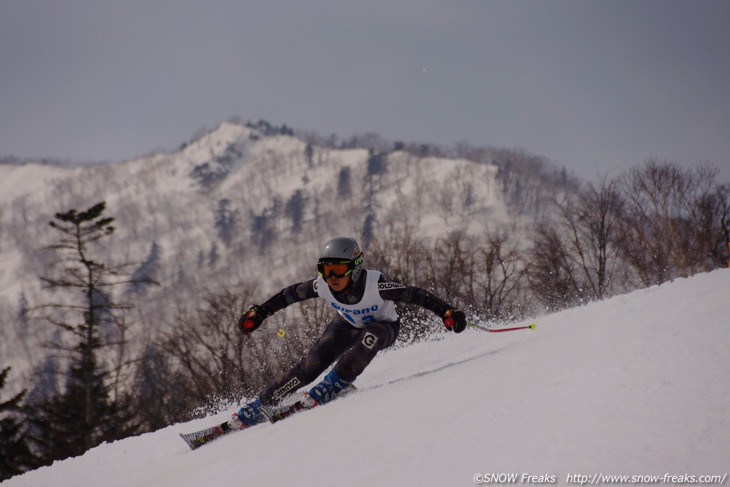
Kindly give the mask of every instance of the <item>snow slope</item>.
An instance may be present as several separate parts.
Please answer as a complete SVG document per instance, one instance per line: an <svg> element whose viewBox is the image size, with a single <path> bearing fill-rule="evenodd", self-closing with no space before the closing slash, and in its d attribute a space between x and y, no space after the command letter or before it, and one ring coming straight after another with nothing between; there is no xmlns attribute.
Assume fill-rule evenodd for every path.
<svg viewBox="0 0 730 487"><path fill-rule="evenodd" d="M568 484L569 475L718 475L726 477L730 467L730 324L729 313L730 270L719 270L535 319L538 329L497 334L473 330L382 354L358 380L360 392L275 425L266 424L223 438L192 453L177 435L226 419L228 412L98 447L81 456L6 481L2 487L39 486L218 486L474 486L476 474L519 474L517 483L530 484L523 474L540 475L556 484Z"/></svg>

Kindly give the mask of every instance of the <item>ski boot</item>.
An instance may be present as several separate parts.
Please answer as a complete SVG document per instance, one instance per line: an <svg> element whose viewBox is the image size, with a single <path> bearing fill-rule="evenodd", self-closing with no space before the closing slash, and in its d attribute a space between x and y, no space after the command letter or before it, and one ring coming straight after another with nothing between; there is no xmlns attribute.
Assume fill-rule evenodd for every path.
<svg viewBox="0 0 730 487"><path fill-rule="evenodd" d="M262 422L266 420L268 416L266 407L261 402L258 397L256 400L241 407L237 413L233 414L232 418L228 422L228 427L231 429L242 429Z"/></svg>
<svg viewBox="0 0 730 487"><path fill-rule="evenodd" d="M330 401L343 391L351 388L351 383L343 380L338 375L334 369L326 375L322 381L310 389L299 402L303 408L309 408L326 403Z"/></svg>

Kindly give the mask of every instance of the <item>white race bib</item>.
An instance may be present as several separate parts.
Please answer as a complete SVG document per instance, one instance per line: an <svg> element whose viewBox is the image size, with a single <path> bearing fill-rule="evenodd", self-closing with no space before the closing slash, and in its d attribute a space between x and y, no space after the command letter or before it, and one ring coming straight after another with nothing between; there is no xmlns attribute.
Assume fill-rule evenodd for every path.
<svg viewBox="0 0 730 487"><path fill-rule="evenodd" d="M353 304L345 304L336 300L331 290L322 276L318 277L314 284L315 290L319 296L327 301L338 313L345 320L357 328L362 328L373 322L379 321L392 322L398 319L394 302L385 300L380 296L378 283L381 273L373 270L366 270L366 274L362 277L366 279L364 294L360 302Z"/></svg>

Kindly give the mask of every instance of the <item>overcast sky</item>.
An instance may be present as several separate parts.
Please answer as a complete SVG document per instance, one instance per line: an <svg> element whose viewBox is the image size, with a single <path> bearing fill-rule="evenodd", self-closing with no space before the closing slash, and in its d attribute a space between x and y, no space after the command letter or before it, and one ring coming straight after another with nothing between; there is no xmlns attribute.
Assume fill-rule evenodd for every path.
<svg viewBox="0 0 730 487"><path fill-rule="evenodd" d="M522 149L547 158L586 179L617 174L653 156L689 165L708 161L722 169L722 179L730 182L730 0L377 0L357 1L335 0L0 0L0 156L71 158L75 160L126 160L157 150L175 150L198 130L238 116L244 121L262 120L346 138L357 133L376 132L388 140L450 144L458 142Z"/></svg>

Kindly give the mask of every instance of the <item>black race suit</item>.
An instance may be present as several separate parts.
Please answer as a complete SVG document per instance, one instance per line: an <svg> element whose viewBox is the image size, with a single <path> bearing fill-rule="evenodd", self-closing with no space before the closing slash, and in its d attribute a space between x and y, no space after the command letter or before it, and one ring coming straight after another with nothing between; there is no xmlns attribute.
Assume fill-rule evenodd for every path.
<svg viewBox="0 0 730 487"><path fill-rule="evenodd" d="M265 405L274 405L293 392L315 380L321 373L336 361L335 370L339 377L351 383L362 372L379 351L392 345L396 341L400 327L400 321L376 321L358 329L338 315L328 325L305 357L279 380L271 383L263 389L259 397ZM442 316L452 306L425 289L390 282L381 275L379 282L393 284L388 286L381 286L379 293L384 300L419 305ZM267 301L262 306L269 315L295 303L318 297L315 285L316 278L286 287ZM331 291L338 302L350 304L358 303L363 297L368 272L363 272L360 279L341 292Z"/></svg>

